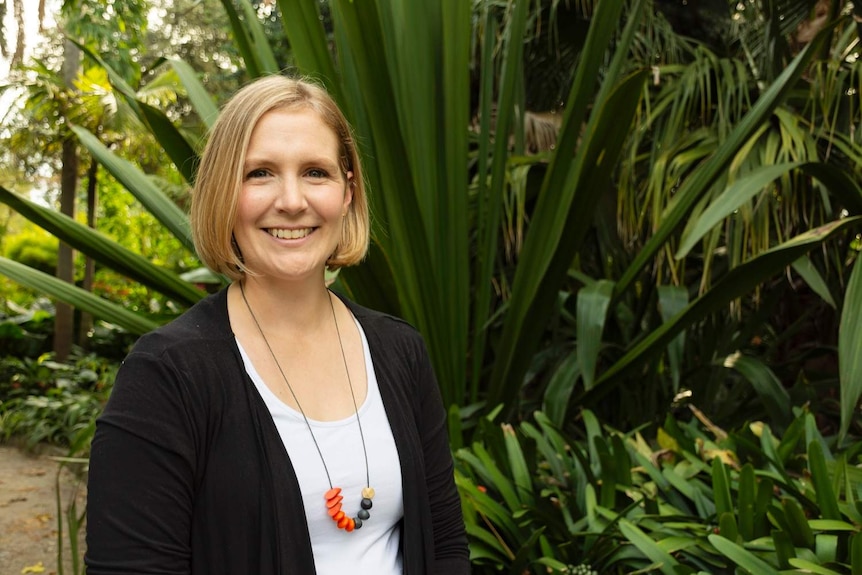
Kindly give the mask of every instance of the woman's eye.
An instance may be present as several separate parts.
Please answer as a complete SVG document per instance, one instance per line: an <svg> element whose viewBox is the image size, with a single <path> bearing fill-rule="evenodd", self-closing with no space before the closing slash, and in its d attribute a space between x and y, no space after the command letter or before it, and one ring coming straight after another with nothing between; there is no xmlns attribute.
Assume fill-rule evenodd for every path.
<svg viewBox="0 0 862 575"><path fill-rule="evenodd" d="M259 178L266 177L269 173L264 169L255 169L247 173L246 178L249 179Z"/></svg>
<svg viewBox="0 0 862 575"><path fill-rule="evenodd" d="M328 176L328 174L325 170L319 169L314 168L307 171L307 175L313 178L324 178Z"/></svg>

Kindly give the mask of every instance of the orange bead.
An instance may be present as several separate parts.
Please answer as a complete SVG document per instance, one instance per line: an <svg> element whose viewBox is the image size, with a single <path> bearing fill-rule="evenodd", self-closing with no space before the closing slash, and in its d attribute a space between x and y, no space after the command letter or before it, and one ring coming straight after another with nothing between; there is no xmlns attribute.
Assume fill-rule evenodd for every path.
<svg viewBox="0 0 862 575"><path fill-rule="evenodd" d="M340 523L346 516L346 515L343 511L339 511L339 512L332 516L332 519L338 523Z"/></svg>
<svg viewBox="0 0 862 575"><path fill-rule="evenodd" d="M341 491L341 488L335 487L333 487L324 494L324 497L327 501L339 495Z"/></svg>
<svg viewBox="0 0 862 575"><path fill-rule="evenodd" d="M346 516L343 516L338 522L337 524L338 528L342 529L346 528L346 527L350 521L350 518Z"/></svg>
<svg viewBox="0 0 862 575"><path fill-rule="evenodd" d="M345 527L346 532L351 532L353 531L355 527L355 523L354 519L351 518L348 523Z"/></svg>
<svg viewBox="0 0 862 575"><path fill-rule="evenodd" d="M337 513L341 512L342 507L343 506L339 503L334 506L328 509L328 514L332 517L334 517Z"/></svg>
<svg viewBox="0 0 862 575"><path fill-rule="evenodd" d="M340 496L340 495L328 500L327 499L326 505L328 508L332 508L343 500L343 496Z"/></svg>

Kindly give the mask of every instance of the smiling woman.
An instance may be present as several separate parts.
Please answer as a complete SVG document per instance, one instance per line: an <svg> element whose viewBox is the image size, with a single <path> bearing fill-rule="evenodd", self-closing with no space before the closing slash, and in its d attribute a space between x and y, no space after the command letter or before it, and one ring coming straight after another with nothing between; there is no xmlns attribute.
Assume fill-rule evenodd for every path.
<svg viewBox="0 0 862 575"><path fill-rule="evenodd" d="M142 338L125 360L93 440L89 479L87 573L255 573L264 575L286 573L469 574L467 543L446 430L446 415L423 340L416 330L398 319L359 306L328 291L325 270L360 263L369 242L369 218L361 165L347 121L327 93L311 82L274 76L248 84L227 103L209 138L196 178L191 216L196 247L205 264L235 281L231 286L197 304L172 323Z"/></svg>

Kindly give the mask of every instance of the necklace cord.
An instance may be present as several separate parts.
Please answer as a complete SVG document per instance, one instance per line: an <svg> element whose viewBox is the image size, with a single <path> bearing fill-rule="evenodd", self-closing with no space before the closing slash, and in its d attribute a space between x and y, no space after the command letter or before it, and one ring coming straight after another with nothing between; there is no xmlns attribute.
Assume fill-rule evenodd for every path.
<svg viewBox="0 0 862 575"><path fill-rule="evenodd" d="M244 290L244 282L238 282L242 298L252 319L287 387L301 414L308 429L325 471L330 488L334 487L320 447L308 419L273 350L265 335L259 322L251 307ZM341 353L353 402L354 411L359 429L365 462L366 472L366 486L370 486L370 475L366 444L357 405L356 398L349 371L335 311L331 293L327 289L327 294L335 325Z"/></svg>
<svg viewBox="0 0 862 575"><path fill-rule="evenodd" d="M370 486L370 477L366 445L361 420L358 414L358 408L356 398L349 371L336 314L334 309L333 298L332 294L327 289L327 293L333 318L335 325L344 366L348 381L354 408L355 415L359 430L366 467L366 486Z"/></svg>

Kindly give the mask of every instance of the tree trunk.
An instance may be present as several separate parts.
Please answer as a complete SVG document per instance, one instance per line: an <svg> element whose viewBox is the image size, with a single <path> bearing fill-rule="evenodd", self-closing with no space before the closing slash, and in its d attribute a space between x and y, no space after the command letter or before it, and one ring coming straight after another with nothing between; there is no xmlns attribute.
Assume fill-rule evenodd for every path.
<svg viewBox="0 0 862 575"><path fill-rule="evenodd" d="M97 188L98 168L99 164L93 159L90 164L87 176L87 223L90 228L96 229ZM89 333L93 325L93 319L91 313L81 311L78 336L78 345L87 350L89 339ZM93 282L95 270L95 260L88 256L85 261L85 267L82 288L87 291L92 293Z"/></svg>
<svg viewBox="0 0 862 575"><path fill-rule="evenodd" d="M62 213L74 219L75 215L75 205L78 177L78 149L73 136L69 134L63 142L62 155L60 209ZM74 333L74 319L72 307L66 303L57 301L56 308L54 335L54 352L56 361L65 361L71 351ZM80 56L78 48L71 42L66 40L64 50L63 77L67 88L71 90L78 70ZM74 284L74 253L71 247L61 242L58 253L57 278Z"/></svg>

